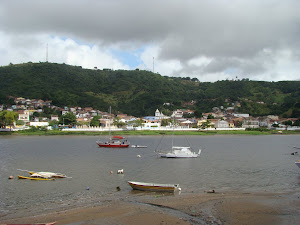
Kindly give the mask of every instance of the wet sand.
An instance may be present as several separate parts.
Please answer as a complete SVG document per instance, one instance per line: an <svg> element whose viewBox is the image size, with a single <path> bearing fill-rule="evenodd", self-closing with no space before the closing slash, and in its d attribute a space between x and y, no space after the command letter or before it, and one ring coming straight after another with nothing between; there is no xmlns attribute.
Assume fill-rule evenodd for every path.
<svg viewBox="0 0 300 225"><path fill-rule="evenodd" d="M151 195L146 197L142 195L134 200L127 198L112 201L101 205L52 213L43 215L12 219L0 222L2 224L24 224L47 223L56 221L56 224L71 224L75 225L94 224L121 224L125 225L140 224L151 225L155 224L166 225L176 224L180 225L189 224L222 224L241 225L245 224L249 225L284 224L299 224L300 218L300 193L217 193L201 193L183 194L171 196L160 194Z"/></svg>

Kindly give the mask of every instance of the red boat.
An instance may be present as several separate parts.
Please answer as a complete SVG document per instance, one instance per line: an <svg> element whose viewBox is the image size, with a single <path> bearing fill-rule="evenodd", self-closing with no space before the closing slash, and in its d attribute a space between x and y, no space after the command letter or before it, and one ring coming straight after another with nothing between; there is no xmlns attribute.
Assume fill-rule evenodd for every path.
<svg viewBox="0 0 300 225"><path fill-rule="evenodd" d="M109 125L109 141L105 142L99 141L95 142L97 143L99 147L116 148L122 148L129 147L129 143L130 144L128 140L121 136L115 136L111 137L111 131L110 126L111 122L110 120ZM111 107L109 109L110 119L111 121Z"/></svg>
<svg viewBox="0 0 300 225"><path fill-rule="evenodd" d="M128 140L123 137L119 136L113 136L110 140L106 142L99 141L95 142L97 143L99 147L116 148L120 148L129 147L129 143L130 144Z"/></svg>

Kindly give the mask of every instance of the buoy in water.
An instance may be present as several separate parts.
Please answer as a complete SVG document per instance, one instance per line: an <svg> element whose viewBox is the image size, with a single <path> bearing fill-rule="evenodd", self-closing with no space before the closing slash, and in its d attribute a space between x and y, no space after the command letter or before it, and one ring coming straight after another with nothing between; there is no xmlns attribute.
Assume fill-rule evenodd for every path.
<svg viewBox="0 0 300 225"><path fill-rule="evenodd" d="M121 190L119 186L117 186L116 189L118 191L120 191Z"/></svg>
<svg viewBox="0 0 300 225"><path fill-rule="evenodd" d="M113 174L113 171L110 171L110 174Z"/></svg>
<svg viewBox="0 0 300 225"><path fill-rule="evenodd" d="M90 190L89 186L88 188L87 186L86 190Z"/></svg>

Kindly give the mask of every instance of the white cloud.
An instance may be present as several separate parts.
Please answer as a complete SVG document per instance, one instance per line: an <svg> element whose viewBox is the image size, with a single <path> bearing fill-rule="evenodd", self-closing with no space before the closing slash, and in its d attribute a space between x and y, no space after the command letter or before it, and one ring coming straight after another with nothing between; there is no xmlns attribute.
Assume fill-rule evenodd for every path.
<svg viewBox="0 0 300 225"><path fill-rule="evenodd" d="M34 62L45 62L47 57L47 51L48 53L48 61L56 63L64 63L72 65L76 65L91 69L95 67L101 68L124 69L130 69L128 66L119 61L110 54L109 48L101 47L94 45L90 47L89 45L78 43L70 38L64 39L55 36L39 35L34 35L10 36L3 33L0 34L0 42L5 44L0 49L1 54L0 59L2 65L7 65L10 63L17 64L31 61Z"/></svg>

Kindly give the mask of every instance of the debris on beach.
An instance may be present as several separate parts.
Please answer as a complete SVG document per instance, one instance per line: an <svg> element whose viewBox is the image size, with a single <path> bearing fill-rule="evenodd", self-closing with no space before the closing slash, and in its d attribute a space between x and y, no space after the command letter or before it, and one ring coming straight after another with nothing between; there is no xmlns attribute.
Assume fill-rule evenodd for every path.
<svg viewBox="0 0 300 225"><path fill-rule="evenodd" d="M117 174L123 174L125 172L123 171L125 170L121 169L117 171Z"/></svg>

